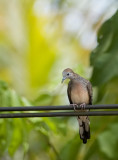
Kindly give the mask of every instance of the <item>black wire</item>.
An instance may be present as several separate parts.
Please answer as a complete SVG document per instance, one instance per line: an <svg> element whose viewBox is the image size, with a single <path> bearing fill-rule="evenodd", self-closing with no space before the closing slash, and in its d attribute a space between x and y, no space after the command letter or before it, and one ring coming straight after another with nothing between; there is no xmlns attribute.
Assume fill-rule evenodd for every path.
<svg viewBox="0 0 118 160"><path fill-rule="evenodd" d="M16 107L0 107L0 112L11 111L42 111L57 110L72 110L74 109L74 105L65 105L63 106L29 106L25 107L27 106L23 107L22 106ZM118 104L110 104L106 105L102 104L100 105L86 105L85 109L118 109ZM80 106L76 107L78 106L75 106L76 109L81 109L81 108Z"/></svg>
<svg viewBox="0 0 118 160"><path fill-rule="evenodd" d="M118 111L90 111L86 112L80 111L77 111L73 112L49 112L33 113L14 113L0 114L0 118L17 118L34 117L54 117L71 116L103 116L118 115ZM74 105L65 105L63 106L33 106L21 107L23 106L19 107L0 107L0 112L19 111L47 111L54 110L52 111L57 110L74 110L74 106ZM110 104L108 105L86 105L85 109L118 109L118 104ZM76 106L75 104L75 108L79 110L82 108L80 106Z"/></svg>
<svg viewBox="0 0 118 160"><path fill-rule="evenodd" d="M46 112L40 113L16 113L0 114L0 118L19 118L34 117L55 117L70 116L112 116L110 115L114 116L118 115L118 111L89 111L87 112L52 112L44 113Z"/></svg>

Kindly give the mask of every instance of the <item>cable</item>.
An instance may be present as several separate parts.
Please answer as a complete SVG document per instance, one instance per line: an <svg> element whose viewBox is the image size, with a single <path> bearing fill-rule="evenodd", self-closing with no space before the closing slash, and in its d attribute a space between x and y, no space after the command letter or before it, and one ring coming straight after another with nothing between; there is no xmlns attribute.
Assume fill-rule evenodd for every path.
<svg viewBox="0 0 118 160"><path fill-rule="evenodd" d="M86 112L52 112L44 113L46 112L40 113L12 113L4 114L0 114L0 118L21 118L36 117L56 117L71 116L112 116L110 115L114 116L118 115L118 111L90 111Z"/></svg>
<svg viewBox="0 0 118 160"><path fill-rule="evenodd" d="M57 110L73 110L74 108L74 106L72 105L65 105L61 106L26 106L28 107L24 106L26 107L21 106L17 107L0 107L0 112L15 111L42 111ZM106 104L108 105L103 104L101 105L86 105L85 109L118 109L118 104ZM80 109L82 108L80 106L76 107L75 105L75 108Z"/></svg>

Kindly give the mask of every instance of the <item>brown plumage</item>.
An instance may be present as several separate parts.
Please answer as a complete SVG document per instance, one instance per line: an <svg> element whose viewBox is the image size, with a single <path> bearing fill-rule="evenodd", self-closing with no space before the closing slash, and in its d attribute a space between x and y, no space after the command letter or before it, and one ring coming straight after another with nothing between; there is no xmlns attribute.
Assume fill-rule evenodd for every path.
<svg viewBox="0 0 118 160"><path fill-rule="evenodd" d="M70 79L70 82L69 80L67 91L68 97L70 104L78 104L82 106L84 106L86 104L92 104L92 86L90 82L79 75L73 72L73 70L69 68L68 68L64 70L62 74L63 76L62 82L66 79ZM90 139L90 125L89 127L90 122L88 116L78 116L79 128L80 137L83 141L83 143L87 143L87 139Z"/></svg>

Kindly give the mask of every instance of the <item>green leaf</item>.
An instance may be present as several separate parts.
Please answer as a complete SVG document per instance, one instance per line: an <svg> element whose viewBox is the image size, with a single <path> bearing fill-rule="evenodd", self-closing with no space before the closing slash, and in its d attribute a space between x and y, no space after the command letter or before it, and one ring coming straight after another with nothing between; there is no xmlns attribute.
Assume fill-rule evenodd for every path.
<svg viewBox="0 0 118 160"><path fill-rule="evenodd" d="M54 97L50 95L52 94L45 93L44 94L40 94L38 98L33 102L35 105L48 105L52 102L53 98Z"/></svg>
<svg viewBox="0 0 118 160"><path fill-rule="evenodd" d="M118 61L118 55L116 51L116 54L112 55L112 54L105 53L98 57L97 60L97 61L94 67L92 76L91 80L94 86L99 85L100 85L106 82L115 76L118 75L118 71L117 67ZM111 70L112 67L112 72Z"/></svg>
<svg viewBox="0 0 118 160"><path fill-rule="evenodd" d="M11 106L20 106L21 105L20 98L13 89L12 91L11 89Z"/></svg>
<svg viewBox="0 0 118 160"><path fill-rule="evenodd" d="M78 150L80 146L81 142L80 141L78 133L75 137L68 142L67 143L61 150L60 152L61 158L63 160L67 160L65 159L69 160L73 160L71 159L75 160L77 156L79 150Z"/></svg>
<svg viewBox="0 0 118 160"><path fill-rule="evenodd" d="M92 83L94 86L104 84L108 81L112 79L114 77L118 75L117 67L118 61L118 44L117 46L118 38L118 27L115 26L118 26L118 11L117 11L114 16L112 16L109 20L104 23L99 31L98 36L98 43L99 43L95 50L91 53L91 57L90 62L91 60L91 64L94 68L93 69L93 73L91 79Z"/></svg>
<svg viewBox="0 0 118 160"><path fill-rule="evenodd" d="M106 154L106 156L113 159L117 159L118 157L117 151L118 143L118 131L117 133L118 129L118 124L110 124L112 125L108 128L110 129L104 132L98 136L98 141L100 146L100 150L105 154Z"/></svg>
<svg viewBox="0 0 118 160"><path fill-rule="evenodd" d="M22 97L21 100L21 105L26 106L31 106L32 104L24 97Z"/></svg>
<svg viewBox="0 0 118 160"><path fill-rule="evenodd" d="M116 86L118 85L118 77L116 77L106 83L105 85L102 85L99 87L98 94L97 102L99 103L106 104L118 104L118 90Z"/></svg>
<svg viewBox="0 0 118 160"><path fill-rule="evenodd" d="M14 152L17 150L20 145L22 141L22 137L23 139L21 131L17 128L19 127L15 127L13 133L12 137L11 142L8 149L10 155L13 156Z"/></svg>

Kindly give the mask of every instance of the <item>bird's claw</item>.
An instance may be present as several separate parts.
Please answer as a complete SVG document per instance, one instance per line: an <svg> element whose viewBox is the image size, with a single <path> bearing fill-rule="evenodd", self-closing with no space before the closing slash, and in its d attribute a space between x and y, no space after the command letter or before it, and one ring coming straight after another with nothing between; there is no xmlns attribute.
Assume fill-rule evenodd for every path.
<svg viewBox="0 0 118 160"><path fill-rule="evenodd" d="M78 109L78 105L76 104L72 104L72 105L74 109L74 111L77 111Z"/></svg>
<svg viewBox="0 0 118 160"><path fill-rule="evenodd" d="M86 104L87 103L82 103L81 105L80 103L81 110L85 110Z"/></svg>

